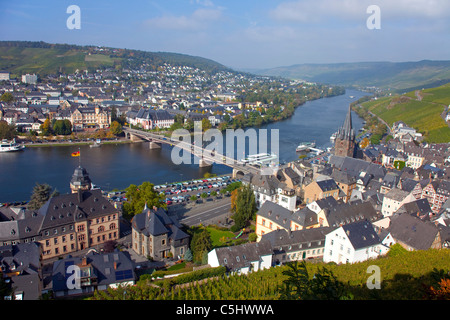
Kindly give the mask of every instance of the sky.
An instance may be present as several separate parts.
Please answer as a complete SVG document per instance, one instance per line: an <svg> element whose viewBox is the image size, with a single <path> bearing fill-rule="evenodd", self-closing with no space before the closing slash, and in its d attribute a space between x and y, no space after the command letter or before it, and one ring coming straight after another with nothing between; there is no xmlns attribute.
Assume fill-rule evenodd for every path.
<svg viewBox="0 0 450 320"><path fill-rule="evenodd" d="M93 45L149 51L167 51L199 56L214 60L229 67L240 70L261 69L307 63L329 63L379 61L397 62L426 60L450 60L450 0L221 0L174 0L158 1L130 0L126 1L44 0L0 0L2 9L0 13L0 40L44 41L51 43L62 43L82 45ZM80 29L69 29L66 21L72 17L73 11L66 12L71 4L80 8Z"/></svg>

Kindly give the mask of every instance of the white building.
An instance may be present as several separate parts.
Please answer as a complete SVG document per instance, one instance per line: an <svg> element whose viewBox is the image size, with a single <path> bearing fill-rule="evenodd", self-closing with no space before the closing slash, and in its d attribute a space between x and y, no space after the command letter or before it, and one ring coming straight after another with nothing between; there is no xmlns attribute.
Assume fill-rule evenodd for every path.
<svg viewBox="0 0 450 320"><path fill-rule="evenodd" d="M22 82L28 84L36 84L37 82L37 75L33 74L34 75L27 74L26 75L22 75Z"/></svg>
<svg viewBox="0 0 450 320"><path fill-rule="evenodd" d="M10 73L8 72L0 72L0 81L9 81L10 79Z"/></svg>
<svg viewBox="0 0 450 320"><path fill-rule="evenodd" d="M270 242L266 241L259 241L261 242L249 243L235 246L216 248L208 253L208 264L213 267L225 266L229 272L240 274L246 274L252 271L256 271L269 268L272 266L272 248Z"/></svg>
<svg viewBox="0 0 450 320"><path fill-rule="evenodd" d="M392 189L384 195L383 200L382 207L381 211L384 217L392 216L403 204L411 202L416 200L414 196L406 191L399 189L395 188Z"/></svg>
<svg viewBox="0 0 450 320"><path fill-rule="evenodd" d="M323 260L327 263L330 262L334 262L338 264L345 263L353 263L365 261L369 259L376 258L387 253L389 249L381 243L381 241L370 222L365 220L342 226L329 233L325 236L325 243Z"/></svg>

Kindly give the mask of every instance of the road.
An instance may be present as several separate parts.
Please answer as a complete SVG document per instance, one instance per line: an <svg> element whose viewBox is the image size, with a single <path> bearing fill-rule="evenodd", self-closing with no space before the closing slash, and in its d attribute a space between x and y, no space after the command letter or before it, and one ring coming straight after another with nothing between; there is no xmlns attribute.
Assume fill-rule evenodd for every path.
<svg viewBox="0 0 450 320"><path fill-rule="evenodd" d="M231 215L230 208L231 202L230 197L225 197L221 199L209 201L201 204L196 204L191 208L182 214L182 218L181 216L179 222L190 227L190 226L199 225L200 223L204 225L214 224L223 226L226 224L227 218L229 219Z"/></svg>

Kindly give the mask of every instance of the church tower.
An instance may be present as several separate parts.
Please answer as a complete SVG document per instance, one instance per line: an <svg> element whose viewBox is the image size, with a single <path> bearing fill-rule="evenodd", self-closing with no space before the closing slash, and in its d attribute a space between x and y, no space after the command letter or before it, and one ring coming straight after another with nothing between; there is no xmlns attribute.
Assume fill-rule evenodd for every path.
<svg viewBox="0 0 450 320"><path fill-rule="evenodd" d="M351 157L355 157L355 133L352 127L351 106L349 108L346 118L342 127L338 129L337 135L335 141L334 151L336 156Z"/></svg>
<svg viewBox="0 0 450 320"><path fill-rule="evenodd" d="M72 193L77 193L79 189L80 190L84 191L92 189L91 188L91 181L87 172L86 169L80 166L75 169L74 173L70 182L70 186Z"/></svg>

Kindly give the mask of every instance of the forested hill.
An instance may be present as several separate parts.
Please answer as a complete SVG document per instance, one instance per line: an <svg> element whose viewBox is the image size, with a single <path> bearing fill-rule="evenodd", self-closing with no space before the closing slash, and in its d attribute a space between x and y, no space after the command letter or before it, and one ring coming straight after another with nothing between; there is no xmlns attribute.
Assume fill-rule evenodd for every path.
<svg viewBox="0 0 450 320"><path fill-rule="evenodd" d="M137 50L91 46L83 46L64 44L52 44L44 42L18 41L0 41L0 70L8 71L13 75L28 73L37 73L41 75L61 73L71 73L77 70L94 70L98 68L114 67L121 68L136 68L144 64L147 70L156 70L165 63L169 63L173 66L184 66L201 69L209 74L214 74L221 71L228 71L233 72L233 70L224 66L219 63L212 60L200 57L182 54L165 52L149 52Z"/></svg>

